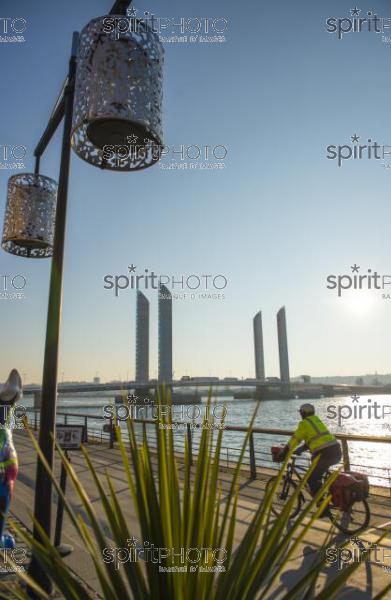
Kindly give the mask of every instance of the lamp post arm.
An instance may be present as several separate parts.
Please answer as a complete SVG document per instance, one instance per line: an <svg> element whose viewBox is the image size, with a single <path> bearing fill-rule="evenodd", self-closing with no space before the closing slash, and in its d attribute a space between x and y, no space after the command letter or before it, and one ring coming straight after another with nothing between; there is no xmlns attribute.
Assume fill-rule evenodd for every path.
<svg viewBox="0 0 391 600"><path fill-rule="evenodd" d="M133 0L116 0L114 4L111 9L109 14L112 14L125 15L127 10L131 4Z"/></svg>
<svg viewBox="0 0 391 600"><path fill-rule="evenodd" d="M61 122L64 115L65 109L65 100L63 96L54 111L52 116L34 152L35 157L40 157L42 155Z"/></svg>
<svg viewBox="0 0 391 600"><path fill-rule="evenodd" d="M67 85L74 86L74 81L69 81L65 80L65 82L60 93L56 104L46 128L39 141L34 151L34 155L37 159L42 156L63 118L65 111L65 105L64 90ZM132 2L132 0L116 0L111 9L109 14L125 14ZM72 51L72 56L75 56L78 47L75 44L75 38L73 38Z"/></svg>

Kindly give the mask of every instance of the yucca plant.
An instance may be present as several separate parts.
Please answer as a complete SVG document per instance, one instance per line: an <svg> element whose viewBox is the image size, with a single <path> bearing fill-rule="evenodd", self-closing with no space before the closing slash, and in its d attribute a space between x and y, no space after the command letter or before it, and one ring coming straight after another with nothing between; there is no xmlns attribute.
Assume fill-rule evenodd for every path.
<svg viewBox="0 0 391 600"><path fill-rule="evenodd" d="M86 490L62 451L58 450L69 477L88 517L89 525L72 508L62 493L56 478L51 475L57 493L63 497L66 511L85 549L91 556L101 587L101 593L106 600L240 600L267 599L276 588L280 577L301 541L328 502L327 489L335 474L292 524L289 518L292 506L308 477L298 487L277 520L272 517L271 505L278 482L260 501L259 505L240 542L234 544L238 501L238 486L240 471L256 413L252 417L228 491L223 496L219 479L223 429L213 432L214 422L209 412L203 421L198 454L192 468L188 443L185 438L184 457L175 453L171 413L168 409L167 415L161 414L156 424L156 449L152 447L144 426L141 444L137 442L134 423L130 418L127 422L129 442L125 443L118 428L117 438L129 489L129 496L137 515L142 539L150 548L162 550L158 564L144 553L144 560L140 559L136 549L128 547L133 533L129 530L123 511L116 496L110 475L98 476L87 451L83 448L85 462L96 486L96 490L106 521L106 528L102 527ZM41 529L41 543L15 525L19 535L31 549L58 591L67 599L84 600L90 596ZM331 530L325 536L323 548L315 555L313 565L297 582L289 592L282 593L279 598L310 598L321 571L327 569L324 550L331 538ZM47 598L46 594L25 572L18 572L19 582L3 588L2 597L26 599L25 585L32 587L40 598ZM342 570L333 582L316 595L319 600L332 599L360 563L354 563ZM118 564L105 558L108 548L128 549L130 559ZM162 389L158 402L170 407L170 394ZM183 483L178 476L179 463L184 465ZM203 549L202 560L194 562L196 552ZM31 437L39 455L45 461L31 431ZM386 594L389 586L377 598Z"/></svg>

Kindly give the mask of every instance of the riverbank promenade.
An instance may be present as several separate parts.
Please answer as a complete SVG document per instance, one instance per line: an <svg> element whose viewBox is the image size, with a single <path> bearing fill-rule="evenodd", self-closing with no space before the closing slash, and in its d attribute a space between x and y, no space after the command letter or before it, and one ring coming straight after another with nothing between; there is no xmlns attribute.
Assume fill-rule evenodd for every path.
<svg viewBox="0 0 391 600"><path fill-rule="evenodd" d="M19 457L20 471L16 485L12 511L13 516L28 529L32 530L32 520L31 515L34 498L36 459L36 453L26 431L15 431L14 438ZM142 547L137 518L131 501L119 451L116 447L109 449L106 443L88 443L87 446L93 465L102 476L109 470L114 484L118 501L125 513L129 529ZM370 599L391 580L391 532L382 542L384 562L364 562L351 578L344 590L343 599ZM278 586L274 588L268 598L276 600L290 589L299 575L307 571L313 562L315 552L319 549L329 530L330 524L328 520L317 520L300 543L289 563L289 567L281 576ZM263 495L269 476L266 470L260 470L255 480L249 478L249 472L243 471L239 482L240 490L235 539L236 544L240 541ZM68 564L87 585L92 597L100 592L100 586L87 551L76 536L66 514L64 516L62 543L72 544L74 551L65 559ZM376 542L380 534L391 527L391 503L390 490L384 490L382 495L370 493L371 522L368 529L358 535L365 542ZM80 451L70 451L69 455L74 469L88 491L95 510L100 519L104 524L103 513L91 478ZM227 493L232 474L231 468L221 467L219 478L222 486L222 508L224 505L224 492ZM79 514L84 515L83 508L70 483L68 483L66 495L72 506ZM336 563L320 580L320 586L324 584L327 578L332 578L339 573ZM54 527L57 505L56 494L53 494L53 527ZM183 480L183 464L178 456L179 476ZM348 537L338 534L337 541L341 542ZM56 468L59 472L59 461L56 459Z"/></svg>

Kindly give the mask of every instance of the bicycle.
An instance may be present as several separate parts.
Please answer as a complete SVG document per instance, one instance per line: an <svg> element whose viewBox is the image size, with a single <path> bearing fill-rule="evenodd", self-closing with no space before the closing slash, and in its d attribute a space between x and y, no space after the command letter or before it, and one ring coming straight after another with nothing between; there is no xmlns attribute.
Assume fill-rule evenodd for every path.
<svg viewBox="0 0 391 600"><path fill-rule="evenodd" d="M346 511L334 505L331 500L328 507L330 511L328 517L333 524L342 532L348 534L355 534L367 528L370 520L370 509L367 501L364 499L352 503ZM296 464L296 456L292 456L275 492L271 507L273 514L279 517L287 501L293 494L299 485L293 478L295 475L299 481L303 481L303 477L299 471L307 471L306 468ZM295 518L299 513L306 499L301 490L297 497L295 505L293 505L290 519ZM268 481L265 492L266 494L272 487L278 476L274 476ZM322 486L331 474L328 469L322 478ZM304 487L309 491L308 484Z"/></svg>

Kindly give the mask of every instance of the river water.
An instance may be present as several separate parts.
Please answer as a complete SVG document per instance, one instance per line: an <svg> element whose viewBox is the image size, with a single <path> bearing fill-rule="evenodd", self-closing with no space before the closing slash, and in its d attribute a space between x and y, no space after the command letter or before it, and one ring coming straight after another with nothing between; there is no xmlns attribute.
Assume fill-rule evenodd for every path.
<svg viewBox="0 0 391 600"><path fill-rule="evenodd" d="M332 432L389 438L390 442L385 443L365 442L349 442L349 452L352 469L368 473L373 484L391 487L391 395L376 395L354 398L341 396L337 397L305 400L314 404L318 415ZM298 410L303 400L293 399L291 400L264 400L259 405L254 427L276 429L294 430L300 419ZM257 401L218 396L213 399L215 419L215 423L219 423L218 417L225 411L225 425L247 426L257 405ZM107 395L94 395L60 396L58 411L103 416L104 412L103 407L113 401L114 394ZM263 434L254 434L254 441L257 465L271 466L270 459L270 446L284 444L288 437ZM243 443L245 433L233 431L224 431L222 461L233 461L238 455ZM194 411L204 413L206 398L203 398L203 403L197 407L173 407L173 420L189 420ZM183 429L175 432L176 448L183 449L185 435ZM88 419L88 426L100 432L105 421L96 419ZM196 452L200 431L194 429L193 434L194 451ZM154 437L154 427L148 429L150 437ZM79 422L77 418L68 418L68 422ZM59 416L58 423L63 422L63 417ZM137 416L142 417L140 410ZM245 459L248 463L248 452ZM141 426L136 426L139 432Z"/></svg>

